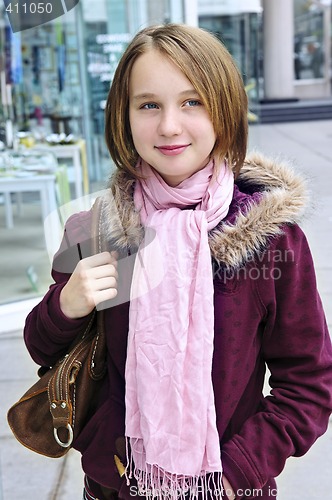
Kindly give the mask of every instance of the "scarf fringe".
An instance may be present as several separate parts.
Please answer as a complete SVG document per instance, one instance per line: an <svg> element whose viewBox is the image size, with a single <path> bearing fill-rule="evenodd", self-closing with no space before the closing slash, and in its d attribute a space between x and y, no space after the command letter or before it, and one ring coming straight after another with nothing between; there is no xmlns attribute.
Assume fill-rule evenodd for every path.
<svg viewBox="0 0 332 500"><path fill-rule="evenodd" d="M186 476L167 472L157 465L146 464L145 470L141 470L136 467L134 461L129 444L129 439L127 436L126 441L126 446L127 464L125 474L128 486L130 486L130 480L134 478L137 482L137 494L149 498L155 498L159 500L207 500L223 498L224 490L222 479L222 471L212 472L202 471L200 475L194 476Z"/></svg>

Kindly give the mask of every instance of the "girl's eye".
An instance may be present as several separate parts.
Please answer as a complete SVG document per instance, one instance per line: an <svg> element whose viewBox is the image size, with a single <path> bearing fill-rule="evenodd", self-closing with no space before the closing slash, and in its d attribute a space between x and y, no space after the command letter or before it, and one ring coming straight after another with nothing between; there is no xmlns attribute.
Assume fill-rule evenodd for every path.
<svg viewBox="0 0 332 500"><path fill-rule="evenodd" d="M199 106L201 104L200 101L196 100L189 100L186 102L186 106L187 105L190 107Z"/></svg>
<svg viewBox="0 0 332 500"><path fill-rule="evenodd" d="M156 109L157 107L157 105L153 103L147 103L143 105L142 104L141 109Z"/></svg>

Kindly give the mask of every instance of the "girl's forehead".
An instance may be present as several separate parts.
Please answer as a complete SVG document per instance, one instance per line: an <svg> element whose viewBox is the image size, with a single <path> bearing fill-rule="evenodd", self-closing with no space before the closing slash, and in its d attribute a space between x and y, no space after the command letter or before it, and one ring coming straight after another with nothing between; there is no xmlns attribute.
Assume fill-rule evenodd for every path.
<svg viewBox="0 0 332 500"><path fill-rule="evenodd" d="M138 65L145 65L149 66L152 71L155 64L162 65L172 68L178 69L174 63L169 56L161 52L159 49L150 48L142 54L138 56L133 66L133 68Z"/></svg>
<svg viewBox="0 0 332 500"><path fill-rule="evenodd" d="M148 87L153 84L160 83L160 85L164 85L166 80L170 80L178 84L188 85L192 86L189 80L183 71L171 60L169 56L155 49L149 49L148 51L138 57L134 63L130 73L129 82L130 80L130 86L141 86Z"/></svg>

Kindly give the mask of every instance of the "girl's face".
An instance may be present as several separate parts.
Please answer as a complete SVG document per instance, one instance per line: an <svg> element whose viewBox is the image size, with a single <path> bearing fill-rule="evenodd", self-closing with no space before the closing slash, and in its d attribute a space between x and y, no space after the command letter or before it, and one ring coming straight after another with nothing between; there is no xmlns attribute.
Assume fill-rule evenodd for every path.
<svg viewBox="0 0 332 500"><path fill-rule="evenodd" d="M216 137L211 120L199 96L188 79L169 59L156 50L152 49L137 59L132 68L129 85L129 119L134 146L138 154L159 173L170 186L175 186L201 169L208 163L210 154L214 146Z"/></svg>

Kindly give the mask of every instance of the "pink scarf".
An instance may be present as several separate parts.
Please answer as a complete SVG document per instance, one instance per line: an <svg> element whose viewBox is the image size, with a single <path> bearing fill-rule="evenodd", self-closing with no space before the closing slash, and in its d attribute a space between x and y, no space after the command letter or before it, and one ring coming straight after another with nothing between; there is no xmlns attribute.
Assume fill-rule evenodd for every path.
<svg viewBox="0 0 332 500"><path fill-rule="evenodd" d="M214 489L216 476L221 497L221 482L222 468L211 375L212 365L214 330L213 280L208 232L227 215L232 197L234 182L232 173L225 163L221 165L217 178L213 177L214 161L175 187L170 187L154 169L140 159L136 169L146 178L135 183L134 201L146 231L136 259L131 292L128 344L126 368L126 433L128 448L127 478L135 476L141 493L168 499L177 498L187 491L195 497L201 488L209 489L212 476Z"/></svg>

